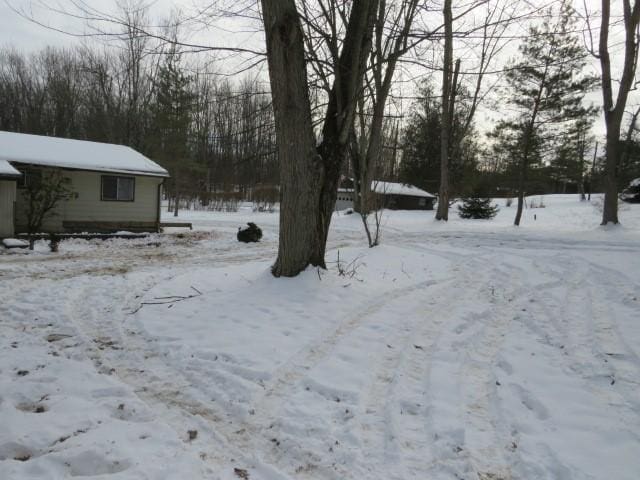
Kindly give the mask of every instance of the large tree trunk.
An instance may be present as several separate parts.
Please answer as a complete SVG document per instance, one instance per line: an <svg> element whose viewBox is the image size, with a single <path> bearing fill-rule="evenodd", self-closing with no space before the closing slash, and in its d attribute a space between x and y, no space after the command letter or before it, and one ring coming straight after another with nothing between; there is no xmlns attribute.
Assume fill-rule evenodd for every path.
<svg viewBox="0 0 640 480"><path fill-rule="evenodd" d="M335 69L335 80L330 94L322 132L323 141L316 149L311 116L302 31L294 0L262 0L263 14L280 165L281 202L279 248L278 257L272 271L275 276L295 276L309 265L325 267L326 244L332 214L335 207L341 167L346 157L349 136L353 123L358 90L361 88L367 54L370 50L372 27L378 0L354 0L346 30L342 50Z"/></svg>
<svg viewBox="0 0 640 480"><path fill-rule="evenodd" d="M605 196L604 200L602 226L610 222L615 224L619 223L618 216L618 196L617 173L617 166L619 154L619 146L620 124L616 125L611 122L607 122L606 151L606 155L605 170L606 174L605 179Z"/></svg>
<svg viewBox="0 0 640 480"><path fill-rule="evenodd" d="M329 98L329 102L325 116L322 134L323 141L318 148L324 167L324 175L320 198L317 227L319 242L315 243L316 250L312 258L315 264L324 266L327 238L332 214L334 210L340 178L341 167L346 158L349 139L353 126L357 102L362 86L367 57L370 53L374 23L379 0L354 0L348 22L341 53L336 66L335 79Z"/></svg>
<svg viewBox="0 0 640 480"><path fill-rule="evenodd" d="M441 175L440 182L438 204L436 215L437 220L448 220L449 200L449 153L452 111L450 107L450 99L453 90L452 81L453 46L452 25L452 0L445 0L443 10L444 17L445 37L443 71L442 99L441 134L441 150L440 155L441 159L440 170Z"/></svg>
<svg viewBox="0 0 640 480"><path fill-rule="evenodd" d="M278 256L271 270L274 276L295 276L309 265L320 265L315 255L318 250L317 217L320 206L320 189L323 178L322 160L316 151L304 57L303 36L294 0L262 0L270 80L271 84L280 168L280 223Z"/></svg>
<svg viewBox="0 0 640 480"><path fill-rule="evenodd" d="M613 93L611 69L611 61L608 48L610 12L610 0L602 0L601 26L600 31L598 52L602 71L602 81L603 103L606 128L606 163L605 196L602 221L602 225L609 223L618 224L618 206L617 171L620 152L620 128L629 93L632 87L635 76L638 54L637 30L640 23L640 2L636 0L632 4L630 0L622 0L625 35L624 62L615 103L613 99Z"/></svg>

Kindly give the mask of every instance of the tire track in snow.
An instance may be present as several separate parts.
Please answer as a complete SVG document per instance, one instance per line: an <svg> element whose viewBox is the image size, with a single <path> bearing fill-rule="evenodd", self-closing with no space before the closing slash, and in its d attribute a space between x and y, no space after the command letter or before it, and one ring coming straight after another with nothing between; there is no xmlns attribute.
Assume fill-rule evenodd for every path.
<svg viewBox="0 0 640 480"><path fill-rule="evenodd" d="M378 297L363 308L356 308L331 331L325 333L321 339L305 346L276 370L264 387L264 391L252 401L252 410L256 413L246 417L240 437L242 448L270 452L273 446L268 444L274 434L272 427L277 421L279 410L295 392L299 385L311 371L330 355L339 343L345 340L359 328L376 320L372 319L391 302L401 302L418 291L429 288L441 283L447 283L451 280L427 280L410 286L392 290ZM321 466L315 466L309 478L339 478L331 468L326 469ZM297 456L304 457L305 451L296 452L291 447L288 452L289 458ZM270 454L270 462L277 464L276 455ZM304 463L305 458L300 458L300 463ZM298 476L302 476L304 472L298 472Z"/></svg>
<svg viewBox="0 0 640 480"><path fill-rule="evenodd" d="M63 258L63 277L70 279L92 272L93 280L86 279L88 284L72 290L73 297L66 302L71 306L66 313L68 319L76 319L73 323L83 341L88 356L104 374L113 374L135 389L136 394L161 418L171 425L179 436L184 436L188 424L199 426L199 439L216 447L207 447L207 460L214 465L236 465L256 467L275 479L288 477L252 453L245 440L246 429L240 422L232 423L233 413L218 407L215 401L203 401L201 392L194 388L194 380L212 381L212 377L200 379L171 365L165 357L165 353L153 347L153 339L140 334L144 330L140 324L136 335L132 329L124 326L133 319L124 315L135 309L144 293L159 283L166 282L188 268L181 264L180 271L159 279L154 277L154 263L144 259L126 263L135 273L137 268L146 274L143 287L124 276L117 276L125 280L115 290L110 280L106 288L100 286L104 271L87 268L69 271ZM204 259L215 259L216 267L270 258L274 255L262 246L257 253L242 251L238 253L234 248L230 248L232 255L220 257L220 250L215 250L204 255L190 258L188 263L201 266ZM119 304L123 306L122 311L114 312L102 307ZM114 345L117 350L100 348L101 344ZM341 245L348 246L350 242L343 239ZM173 263L178 264L177 257Z"/></svg>
<svg viewBox="0 0 640 480"><path fill-rule="evenodd" d="M438 318L435 311L424 307L423 302L414 299L404 317L405 321L395 326L394 334L383 338L381 360L377 365L366 394L359 400L361 417L356 433L362 442L365 454L360 461L367 466L369 475L374 475L384 467L393 473L390 478L406 478L424 468L425 457L430 455L428 442L424 441L424 423L428 421L428 405L424 397L427 393L424 383L431 365L428 355L437 340L444 321ZM424 292L432 299L437 298L452 287L452 281L446 281ZM436 300L430 300L430 305L437 305Z"/></svg>
<svg viewBox="0 0 640 480"><path fill-rule="evenodd" d="M128 280L109 291L110 295L106 300L99 276L94 282L81 289L73 289L74 295L67 304L73 306L67 313L83 339L88 356L103 373L116 375L120 380L134 388L135 394L161 419L174 429L177 435L185 440L185 448L191 447L186 442L188 429L198 430L198 442L191 446L201 453L201 458L212 466L218 467L226 466L256 467L269 472L273 479L289 478L253 456L250 452L237 447L234 429L241 428L231 422L229 413L217 408L215 402L204 402L192 394L194 386L191 380L166 360L164 353L155 349L153 339L144 337L127 326L132 318L126 316L136 305L141 294L158 283L168 281L180 272L160 278L146 278L143 289ZM118 304L117 299L124 306L119 312L109 311L109 305Z"/></svg>
<svg viewBox="0 0 640 480"><path fill-rule="evenodd" d="M501 418L498 408L494 371L501 344L516 310L515 303L526 300L527 288L513 288L509 282L513 275L524 275L523 269L508 265L498 268L493 258L484 254L459 256L449 251L443 252L413 244L414 249L440 255L450 260L459 259L454 268L458 271L456 290L462 293L456 299L454 294L440 300L429 308L445 319L439 336L428 347L429 365L427 385L428 413L425 423L431 423L424 431L426 444L431 445L432 455L422 454L422 474L418 458L415 479L430 472L434 475L444 468L455 477L474 475L479 478L511 479L511 465L519 455L507 449L512 434ZM451 399L461 399L459 404L451 404ZM455 378L462 378L458 383L450 385ZM447 418L446 422L438 422L439 417ZM556 285L557 281L551 280L547 284ZM440 400L439 394L441 390L445 392Z"/></svg>
<svg viewBox="0 0 640 480"><path fill-rule="evenodd" d="M619 315L627 315L631 318L637 318L640 305L635 299L630 301L636 305L625 306L625 300L629 297L620 291L620 286L614 287L611 279L620 279L610 269L588 262L587 285L589 304L592 313L591 332L593 339L593 350L597 359L605 363L610 379L609 386L615 385L614 392L620 395L616 403L625 405L629 410L628 415L629 421L634 416L640 415L640 398L638 394L640 387L640 357L621 331L618 320ZM628 289L632 285L633 296L640 290L632 278L626 277L623 283ZM612 395L611 388L607 388L607 394ZM602 278L610 280L603 282Z"/></svg>

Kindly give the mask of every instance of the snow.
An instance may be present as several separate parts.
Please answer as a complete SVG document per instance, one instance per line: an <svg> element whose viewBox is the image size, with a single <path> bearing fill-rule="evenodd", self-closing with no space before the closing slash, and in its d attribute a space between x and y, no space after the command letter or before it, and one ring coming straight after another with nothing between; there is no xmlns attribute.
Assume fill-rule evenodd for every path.
<svg viewBox="0 0 640 480"><path fill-rule="evenodd" d="M635 187L640 186L640 178L635 178L637 179L632 180L629 185L631 187Z"/></svg>
<svg viewBox="0 0 640 480"><path fill-rule="evenodd" d="M11 238L6 238L2 240L2 242L3 246L7 248L23 248L28 247L29 243L23 240Z"/></svg>
<svg viewBox="0 0 640 480"><path fill-rule="evenodd" d="M0 251L0 475L2 479L63 478L86 475L117 479L237 479L246 473L250 479L589 479L635 480L640 469L640 322L640 205L627 205L620 211L621 227L599 227L601 198L581 203L576 196L544 196L545 208L525 209L521 228L511 226L516 208L503 206L494 220L461 220L453 210L448 224L433 221L433 211L385 211L381 246L369 250L357 216L335 214L330 235L327 272L310 269L294 279L274 279L268 271L277 251L278 213L257 213L245 208L236 213L182 212L178 220L192 222L195 230L171 229L173 233L129 240L63 240L58 254L50 253L45 242L38 242L35 252ZM263 229L264 239L258 244L237 244L236 230L251 220Z"/></svg>
<svg viewBox="0 0 640 480"><path fill-rule="evenodd" d="M382 193L398 195L414 196L418 197L435 198L434 195L419 188L412 185L399 183L379 181L374 181L372 184L372 190L377 193Z"/></svg>
<svg viewBox="0 0 640 480"><path fill-rule="evenodd" d="M14 163L78 169L119 173L137 174L155 176L168 176L167 171L151 160L134 150L126 146L43 136L5 132L0 131L0 161L9 161Z"/></svg>
<svg viewBox="0 0 640 480"><path fill-rule="evenodd" d="M19 171L12 167L8 162L8 161L0 159L0 176L19 176L21 175Z"/></svg>
<svg viewBox="0 0 640 480"><path fill-rule="evenodd" d="M374 180L371 184L371 188L373 192L399 195L414 196L419 197L436 198L434 195L419 188L412 185L399 183ZM353 188L340 188L337 192L353 192Z"/></svg>

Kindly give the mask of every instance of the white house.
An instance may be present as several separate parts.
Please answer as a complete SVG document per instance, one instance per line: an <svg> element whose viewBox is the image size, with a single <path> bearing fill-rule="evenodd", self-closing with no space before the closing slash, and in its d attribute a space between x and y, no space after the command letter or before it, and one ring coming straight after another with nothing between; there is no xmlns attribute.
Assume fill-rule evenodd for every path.
<svg viewBox="0 0 640 480"><path fill-rule="evenodd" d="M126 146L7 132L0 131L0 238L8 237L26 230L26 204L24 196L24 188L48 169L58 169L69 179L73 197L61 202L52 214L47 217L42 228L44 232L75 232L158 231L160 221L160 190L163 179L169 176L166 170L138 152Z"/></svg>

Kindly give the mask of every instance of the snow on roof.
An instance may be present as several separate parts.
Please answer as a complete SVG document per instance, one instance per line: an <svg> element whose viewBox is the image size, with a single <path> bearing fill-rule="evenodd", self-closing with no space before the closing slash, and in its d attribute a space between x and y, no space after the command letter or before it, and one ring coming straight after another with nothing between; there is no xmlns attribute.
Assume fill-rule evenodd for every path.
<svg viewBox="0 0 640 480"><path fill-rule="evenodd" d="M154 176L168 176L168 172L163 168L143 155L129 147L119 145L25 134L13 133L0 131L0 161L4 160L17 163L106 172L136 174Z"/></svg>
<svg viewBox="0 0 640 480"><path fill-rule="evenodd" d="M629 186L632 187L640 186L640 178L636 178L630 182Z"/></svg>
<svg viewBox="0 0 640 480"><path fill-rule="evenodd" d="M422 197L431 198L436 198L432 194L412 185L399 183L378 181L374 181L372 184L372 190L377 193Z"/></svg>
<svg viewBox="0 0 640 480"><path fill-rule="evenodd" d="M0 159L0 176L20 176L21 174L20 172L13 167L5 160Z"/></svg>

